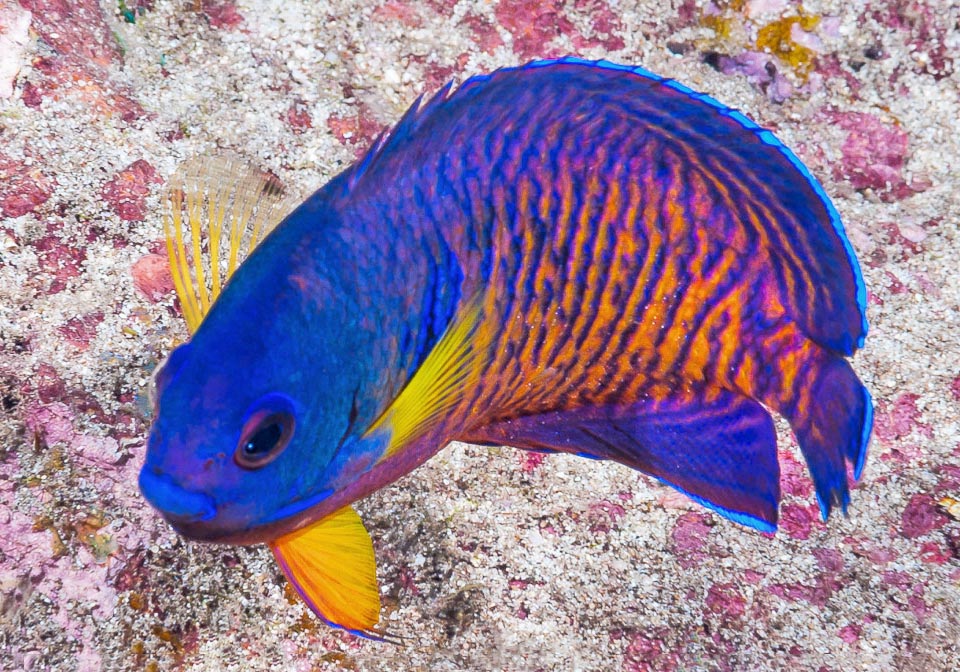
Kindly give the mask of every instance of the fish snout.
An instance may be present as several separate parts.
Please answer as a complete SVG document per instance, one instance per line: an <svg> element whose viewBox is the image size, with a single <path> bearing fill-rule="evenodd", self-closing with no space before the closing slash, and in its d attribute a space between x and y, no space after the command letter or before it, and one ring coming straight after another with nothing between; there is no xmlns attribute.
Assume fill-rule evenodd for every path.
<svg viewBox="0 0 960 672"><path fill-rule="evenodd" d="M217 511L214 499L203 493L186 490L168 476L157 472L153 466L145 465L140 473L139 480L140 490L149 503L161 512L164 517L175 526L190 524L210 520L216 515Z"/></svg>

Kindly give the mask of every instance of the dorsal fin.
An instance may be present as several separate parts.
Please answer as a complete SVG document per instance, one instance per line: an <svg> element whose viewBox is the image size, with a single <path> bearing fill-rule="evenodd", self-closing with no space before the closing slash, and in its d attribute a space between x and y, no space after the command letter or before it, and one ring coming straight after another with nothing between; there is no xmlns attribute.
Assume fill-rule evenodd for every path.
<svg viewBox="0 0 960 672"><path fill-rule="evenodd" d="M194 333L229 278L269 231L293 210L295 203L278 179L235 156L222 154L191 158L183 163L171 177L162 196L164 233L172 277L190 333Z"/></svg>
<svg viewBox="0 0 960 672"><path fill-rule="evenodd" d="M479 148L493 134L507 127L513 141L525 142L539 130L523 123L546 108L563 116L582 98L612 106L611 110L636 124L638 133L650 133L675 150L687 169L701 175L736 221L747 223L751 241L741 254L754 254L748 245L762 244L772 258L771 272L785 299L783 308L811 339L837 353L849 355L862 346L867 332L866 291L859 266L838 214L820 184L798 158L769 131L711 97L640 68L570 57L536 62L469 78L454 90L448 85L428 101L411 109L362 162L363 170L349 170L349 189L362 189L367 176L370 190L381 190L378 168L389 165L401 175L419 169L423 156L448 155L452 144L471 141ZM474 156L487 161L480 150Z"/></svg>
<svg viewBox="0 0 960 672"><path fill-rule="evenodd" d="M443 86L425 103L423 93L418 97L394 126L380 133L361 160L348 169L349 174L348 185L351 189L389 149L405 139L409 138L416 130L421 119L428 113L452 95L454 82L450 81Z"/></svg>

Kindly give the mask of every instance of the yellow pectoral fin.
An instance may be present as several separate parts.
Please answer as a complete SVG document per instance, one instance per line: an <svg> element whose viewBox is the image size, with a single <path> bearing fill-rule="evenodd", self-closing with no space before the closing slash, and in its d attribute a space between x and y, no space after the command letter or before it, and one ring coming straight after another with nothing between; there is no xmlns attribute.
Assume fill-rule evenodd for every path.
<svg viewBox="0 0 960 672"><path fill-rule="evenodd" d="M380 460L386 459L432 428L474 388L488 362L492 331L488 325L484 324L481 298L478 294L453 321L396 398L364 435L370 436L383 431L389 432L389 442Z"/></svg>
<svg viewBox="0 0 960 672"><path fill-rule="evenodd" d="M374 553L371 539L357 513L348 506L307 527L273 541L270 546L284 574L313 612L330 625L346 629L360 635L380 639L385 638L372 630L379 620L380 604Z"/></svg>
<svg viewBox="0 0 960 672"><path fill-rule="evenodd" d="M227 280L267 233L292 211L293 203L277 179L237 158L225 154L188 159L171 177L162 196L164 233L173 281L190 333L194 333Z"/></svg>

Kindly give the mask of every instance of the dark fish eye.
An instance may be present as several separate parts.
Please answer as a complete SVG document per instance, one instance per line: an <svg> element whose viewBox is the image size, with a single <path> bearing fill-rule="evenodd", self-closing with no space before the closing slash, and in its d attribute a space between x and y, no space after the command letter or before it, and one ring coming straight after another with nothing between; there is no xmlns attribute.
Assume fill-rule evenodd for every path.
<svg viewBox="0 0 960 672"><path fill-rule="evenodd" d="M246 423L234 455L235 462L241 467L247 469L258 469L272 462L287 447L295 428L295 422L293 414L285 410L265 409L252 414Z"/></svg>

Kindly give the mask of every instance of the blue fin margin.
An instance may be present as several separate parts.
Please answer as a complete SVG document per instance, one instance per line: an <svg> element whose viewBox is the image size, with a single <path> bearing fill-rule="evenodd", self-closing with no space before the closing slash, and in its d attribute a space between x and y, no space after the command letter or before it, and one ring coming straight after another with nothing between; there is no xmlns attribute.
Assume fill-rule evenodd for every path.
<svg viewBox="0 0 960 672"><path fill-rule="evenodd" d="M714 108L721 114L740 124L744 129L754 132L764 143L780 152L801 174L825 206L834 231L841 241L854 276L857 304L861 319L861 332L856 341L856 349L862 348L868 331L868 324L866 316L867 292L861 269L851 242L847 236L839 214L820 183L794 153L779 140L772 132L761 127L742 113L721 103L709 95L697 92L675 80L663 77L641 67L622 65L603 60L593 61L572 56L533 61L525 65L501 70L518 70L540 68L555 65L579 65L629 73L654 81ZM475 79L471 77L464 85Z"/></svg>

